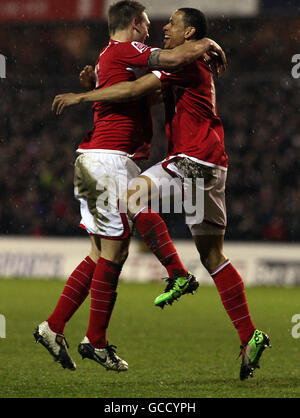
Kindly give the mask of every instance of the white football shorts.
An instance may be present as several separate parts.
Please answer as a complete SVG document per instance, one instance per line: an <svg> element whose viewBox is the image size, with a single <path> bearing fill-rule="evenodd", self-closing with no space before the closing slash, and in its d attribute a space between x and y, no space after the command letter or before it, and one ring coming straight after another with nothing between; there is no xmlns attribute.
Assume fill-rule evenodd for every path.
<svg viewBox="0 0 300 418"><path fill-rule="evenodd" d="M170 198L170 195L174 197L174 188L165 187L166 183L171 183L175 178L182 190L184 198L182 202L185 214L187 224L193 236L202 235L224 235L227 221L225 197L225 188L227 173L227 169L222 167L214 166L185 155L181 154L175 156L171 156L148 169L141 174L149 177L157 187L162 204L165 200ZM196 210L199 212L197 216L187 216L186 205L189 195L188 190L191 186L193 189L193 197ZM196 202L195 196L200 196Z"/></svg>
<svg viewBox="0 0 300 418"><path fill-rule="evenodd" d="M95 152L84 152L79 155L75 161L74 180L74 194L80 203L81 221L80 226L87 230L89 234L98 236L109 239L125 239L130 235L132 228L132 223L125 213L119 213L118 204L119 197L124 194L128 186L128 182L139 175L141 170L127 154L123 152L106 150L97 151Z"/></svg>

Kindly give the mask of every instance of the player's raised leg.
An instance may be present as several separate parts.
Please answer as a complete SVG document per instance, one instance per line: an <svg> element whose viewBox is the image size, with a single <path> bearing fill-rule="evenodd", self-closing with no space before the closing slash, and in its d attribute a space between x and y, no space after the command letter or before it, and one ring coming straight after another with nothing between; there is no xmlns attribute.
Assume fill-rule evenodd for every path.
<svg viewBox="0 0 300 418"><path fill-rule="evenodd" d="M141 175L130 183L130 186L127 191L127 207L129 216L135 223L136 228L144 241L148 247L166 269L169 276L167 280L168 283L164 293L157 297L154 304L163 308L167 304L171 304L185 293L193 293L199 286L198 282L194 276L185 268L180 259L170 236L166 225L164 221L158 213L152 210L148 204L159 199L159 192L156 186L148 176ZM157 170L156 166L151 168ZM163 172L163 175L170 176Z"/></svg>
<svg viewBox="0 0 300 418"><path fill-rule="evenodd" d="M91 287L91 300L90 317L88 329L84 338L77 348L83 359L88 358L97 362L108 370L113 370L118 372L128 370L128 363L116 355L115 346L110 345L107 340L107 330L117 297L117 291L118 280L124 263L128 255L129 238L122 240L117 240L101 239L101 256L98 261L92 280Z"/></svg>

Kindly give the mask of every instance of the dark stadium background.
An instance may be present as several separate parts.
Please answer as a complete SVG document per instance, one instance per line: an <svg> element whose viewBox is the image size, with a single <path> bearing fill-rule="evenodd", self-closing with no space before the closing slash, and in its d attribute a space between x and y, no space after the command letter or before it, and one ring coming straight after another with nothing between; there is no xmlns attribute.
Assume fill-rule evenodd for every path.
<svg viewBox="0 0 300 418"><path fill-rule="evenodd" d="M300 34L299 1L266 1L261 2L259 15L252 18L210 18L209 35L223 46L227 53L229 64L228 72L216 82L218 110L224 124L226 148L230 164L227 187L228 227L227 240L291 242L300 241L300 180L299 167L300 145L300 109L299 80L291 76L292 56L300 52ZM99 52L108 40L106 21L96 19L81 21L1 22L0 27L0 52L7 57L7 79L0 79L0 204L1 234L35 236L86 236L77 226L80 220L78 204L73 197L73 168L76 146L92 125L92 113L87 105L67 110L61 117L54 116L50 108L54 96L59 93L80 91L78 75L85 64L94 64ZM160 105L153 110L155 132L150 160L142 164L143 169L164 158L166 150L163 116L163 109ZM172 236L176 238L189 238L189 233L180 214L166 217ZM163 20L153 20L151 25L149 44L161 47Z"/></svg>

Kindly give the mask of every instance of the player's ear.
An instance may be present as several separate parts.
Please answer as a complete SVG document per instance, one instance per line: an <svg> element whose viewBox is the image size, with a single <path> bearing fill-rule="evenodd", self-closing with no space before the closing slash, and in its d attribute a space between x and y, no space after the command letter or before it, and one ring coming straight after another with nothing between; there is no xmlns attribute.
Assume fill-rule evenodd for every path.
<svg viewBox="0 0 300 418"><path fill-rule="evenodd" d="M141 22L140 21L138 18L135 18L133 19L131 24L133 29L137 31L139 31L138 26Z"/></svg>
<svg viewBox="0 0 300 418"><path fill-rule="evenodd" d="M186 40L193 38L196 32L196 31L195 27L189 26L185 29L185 36L184 34Z"/></svg>

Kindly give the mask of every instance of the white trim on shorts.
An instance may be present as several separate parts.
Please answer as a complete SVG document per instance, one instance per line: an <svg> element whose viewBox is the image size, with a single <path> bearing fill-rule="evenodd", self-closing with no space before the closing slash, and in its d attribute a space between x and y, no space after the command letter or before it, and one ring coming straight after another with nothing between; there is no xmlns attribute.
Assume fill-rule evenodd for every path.
<svg viewBox="0 0 300 418"><path fill-rule="evenodd" d="M130 158L134 155L132 154L133 155L127 153L123 151L106 149L83 149L79 148L75 151L78 153L100 153L113 154L126 156Z"/></svg>

